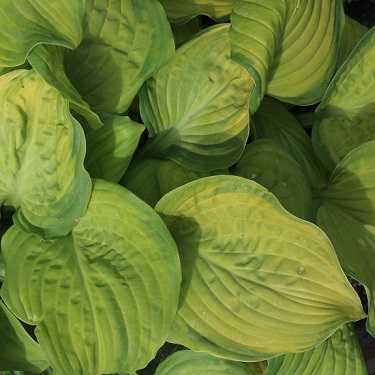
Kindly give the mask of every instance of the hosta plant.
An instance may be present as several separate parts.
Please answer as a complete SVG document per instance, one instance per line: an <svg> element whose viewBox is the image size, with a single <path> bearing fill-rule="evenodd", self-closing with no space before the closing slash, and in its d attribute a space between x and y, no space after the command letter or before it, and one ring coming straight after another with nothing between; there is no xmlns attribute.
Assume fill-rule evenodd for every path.
<svg viewBox="0 0 375 375"><path fill-rule="evenodd" d="M64 375L145 374L145 368L166 341L178 348L154 370L157 375L211 374L302 375L316 374L359 375L368 373L352 322L367 318L367 331L375 337L374 280L375 252L375 105L374 86L375 34L345 14L342 0L297 1L213 0L202 1L132 0L3 0L0 12L2 23L0 42L0 241L0 373ZM366 312L349 278L364 284L370 304Z"/></svg>

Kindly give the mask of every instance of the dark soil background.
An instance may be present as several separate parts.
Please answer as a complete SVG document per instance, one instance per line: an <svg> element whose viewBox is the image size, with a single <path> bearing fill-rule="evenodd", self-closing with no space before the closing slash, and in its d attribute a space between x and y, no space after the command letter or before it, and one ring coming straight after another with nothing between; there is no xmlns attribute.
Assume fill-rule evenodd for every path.
<svg viewBox="0 0 375 375"><path fill-rule="evenodd" d="M345 13L367 27L370 28L375 25L375 0L359 0L361 1L352 0L351 2L345 4ZM366 321L365 319L355 323L355 327L360 344L363 351L366 363L369 371L369 375L375 375L375 341L373 337L366 332ZM145 369L137 371L137 375L154 375L157 366L171 354L176 350L178 350L178 346L170 343L166 343L158 352L155 358ZM359 283L352 279L352 285L359 295L366 312L368 308L366 294L364 288ZM211 24L211 20L204 18L203 23ZM299 113L303 112L304 108L300 108Z"/></svg>

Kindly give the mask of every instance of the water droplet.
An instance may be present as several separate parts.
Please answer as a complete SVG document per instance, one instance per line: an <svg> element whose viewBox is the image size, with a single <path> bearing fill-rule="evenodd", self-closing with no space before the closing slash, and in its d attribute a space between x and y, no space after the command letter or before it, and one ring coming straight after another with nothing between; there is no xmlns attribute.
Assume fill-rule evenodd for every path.
<svg viewBox="0 0 375 375"><path fill-rule="evenodd" d="M252 178L250 179L255 179L259 176L258 175L257 173L251 173L250 177Z"/></svg>
<svg viewBox="0 0 375 375"><path fill-rule="evenodd" d="M305 267L302 265L301 265L297 268L297 272L300 274L303 274L305 271Z"/></svg>
<svg viewBox="0 0 375 375"><path fill-rule="evenodd" d="M282 186L286 187L288 185L286 181L282 181L281 184Z"/></svg>

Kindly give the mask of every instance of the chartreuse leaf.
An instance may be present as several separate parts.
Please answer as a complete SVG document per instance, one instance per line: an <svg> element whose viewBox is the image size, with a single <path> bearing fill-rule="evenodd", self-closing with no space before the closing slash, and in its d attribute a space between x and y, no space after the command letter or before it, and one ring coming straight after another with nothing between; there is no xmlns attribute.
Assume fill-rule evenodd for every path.
<svg viewBox="0 0 375 375"><path fill-rule="evenodd" d="M87 212L70 234L55 240L41 241L36 236L25 234L13 226L3 237L3 250L6 266L6 278L0 293L11 310L18 318L36 326L35 333L46 357L57 373L66 374L98 375L119 372L133 372L137 369L145 367L165 340L177 308L181 277L181 272L176 245L160 217L147 205L129 191L119 185L96 179Z"/></svg>
<svg viewBox="0 0 375 375"><path fill-rule="evenodd" d="M345 60L350 54L360 40L369 30L368 28L349 16L345 15L345 25L341 41L337 67L340 67Z"/></svg>
<svg viewBox="0 0 375 375"><path fill-rule="evenodd" d="M91 129L86 132L86 140L87 150L85 160L85 169L89 172L91 177L104 179L118 183L128 167L134 152L138 145L140 137L145 128L144 125L134 122L128 117L101 113L100 118L104 125L103 127L96 129Z"/></svg>
<svg viewBox="0 0 375 375"><path fill-rule="evenodd" d="M235 174L242 177L253 180L262 185L275 195L280 202L288 211L296 216L306 220L312 221L314 214L314 210L312 192L306 177L301 168L294 158L284 148L274 141L270 139L259 139L247 145L242 156L236 165Z"/></svg>
<svg viewBox="0 0 375 375"><path fill-rule="evenodd" d="M175 24L171 23L171 29L173 33L175 44L177 47L179 46L191 38L195 34L200 31L204 28L202 24L201 20L199 17L195 17L186 23L182 25Z"/></svg>
<svg viewBox="0 0 375 375"><path fill-rule="evenodd" d="M206 15L214 19L219 22L227 20L231 12L234 0L208 0L204 1L200 0L186 0L182 2L178 2L171 0L160 0L169 20L174 23L184 24L197 15Z"/></svg>
<svg viewBox="0 0 375 375"><path fill-rule="evenodd" d="M365 285L369 301L369 316L367 329L375 337L375 308L373 302L375 298L375 277L373 271L374 267L375 239L375 140L364 144L351 151L336 167L325 190L314 192L321 202L317 214L317 224L327 233L333 244L341 264L345 272Z"/></svg>
<svg viewBox="0 0 375 375"><path fill-rule="evenodd" d="M157 0L125 0L119 1L109 0L87 0L86 5L83 40L77 49L67 56L66 62L67 74L73 84L94 111L104 111L110 113L122 113L128 109L142 84L160 67L166 63L174 54L174 46L173 35L162 7Z"/></svg>
<svg viewBox="0 0 375 375"><path fill-rule="evenodd" d="M255 113L265 93L281 100L295 104L304 105L318 102L322 97L335 71L341 32L344 22L344 14L340 0L322 0L311 2L307 1L285 0L271 1L237 0L234 4L231 16L231 49L233 59L243 65L253 77L256 83L255 90L250 103L251 112Z"/></svg>
<svg viewBox="0 0 375 375"><path fill-rule="evenodd" d="M174 58L150 78L140 90L140 112L143 120L149 131L150 138L142 150L142 157L159 159L168 158L188 168L199 171L207 171L229 167L238 160L244 149L249 131L249 113L247 104L253 83L245 70L230 58L228 24L212 26L178 49Z"/></svg>
<svg viewBox="0 0 375 375"><path fill-rule="evenodd" d="M70 102L70 107L85 118L91 127L96 128L100 127L102 124L98 116L93 112L91 110L89 106L82 98L76 89L71 83L65 73L64 66L64 58L66 51L63 47L52 45L47 45L41 44L33 48L28 55L28 61L32 66L45 81L59 91L62 96Z"/></svg>
<svg viewBox="0 0 375 375"><path fill-rule="evenodd" d="M145 159L143 160L136 160L132 162L121 180L121 184L131 191L152 207L154 207L161 197L170 191L189 182L208 176L221 174L222 175L229 174L228 169L206 172L197 172L184 167L170 160Z"/></svg>
<svg viewBox="0 0 375 375"><path fill-rule="evenodd" d="M268 73L272 64L276 49L281 42L282 35L285 25L285 21L288 9L288 2L284 0L266 0L261 2L253 0L238 0L234 2L232 12L230 16L231 24L230 33L231 53L231 57L245 68L250 74L255 81L255 85L253 93L250 98L250 109L251 113L255 113L264 95L267 81Z"/></svg>
<svg viewBox="0 0 375 375"><path fill-rule="evenodd" d="M352 324L346 324L341 327L330 337L322 343L314 348L303 353L283 355L279 357L273 358L268 361L268 368L263 375L313 375L320 374L343 375L367 375L368 373L361 349L354 329Z"/></svg>
<svg viewBox="0 0 375 375"><path fill-rule="evenodd" d="M45 83L35 71L17 70L0 77L0 105L2 109L0 116L0 142L2 149L0 157L0 168L2 175L0 182L0 205L11 206L17 210L13 217L14 222L21 230L45 237L53 237L67 234L76 224L76 220L84 215L91 191L91 179L83 167L85 148L84 134L79 124L69 113L69 104L56 89Z"/></svg>
<svg viewBox="0 0 375 375"><path fill-rule="evenodd" d="M203 374L212 375L256 375L244 363L227 360L215 357L209 354L200 352L195 352L188 350L180 350L171 355L159 365L154 375L199 375Z"/></svg>
<svg viewBox="0 0 375 375"><path fill-rule="evenodd" d="M84 7L85 1L81 0L69 0L65 1L53 0L24 0L21 2L10 0L3 0L0 9L0 18L2 21L2 26L0 34L0 67L12 67L24 63L29 52L32 48L39 44L51 44L63 46L67 48L73 49L77 47L81 41L82 37L82 25L84 13Z"/></svg>
<svg viewBox="0 0 375 375"><path fill-rule="evenodd" d="M287 0L288 12L282 38L275 51L268 74L265 92L269 95L285 102L301 105L309 105L320 101L336 69L336 64L339 51L342 31L345 23L345 19L341 0L323 0L311 1Z"/></svg>
<svg viewBox="0 0 375 375"><path fill-rule="evenodd" d="M9 310L1 300L0 303L0 345L1 349L0 354L0 370L17 370L35 372L39 373L49 367L49 364L42 352L39 346L28 334L14 315Z"/></svg>
<svg viewBox="0 0 375 375"><path fill-rule="evenodd" d="M264 97L257 112L252 116L252 123L254 130L253 135L255 139L264 138L269 138L274 140L287 149L289 153L293 156L300 165L306 176L311 187L316 188L320 188L326 186L326 170L318 158L314 151L310 137L301 126L296 118L285 108L283 104L272 98L268 97Z"/></svg>
<svg viewBox="0 0 375 375"><path fill-rule="evenodd" d="M364 317L360 300L342 270L332 246L326 235L319 228L288 213L271 193L255 182L236 176L214 176L200 179L178 188L165 195L155 207L164 220L178 246L182 267L182 282L179 308L167 340L180 344L193 350L206 352L223 358L242 361L256 361L273 357L280 354L306 351L322 342L344 323Z"/></svg>
<svg viewBox="0 0 375 375"><path fill-rule="evenodd" d="M318 155L327 168L332 172L337 164L352 150L363 143L375 139L375 95L373 75L375 56L375 26L364 36L338 71L329 86L321 103L316 110L317 121L313 125L312 139L314 147Z"/></svg>

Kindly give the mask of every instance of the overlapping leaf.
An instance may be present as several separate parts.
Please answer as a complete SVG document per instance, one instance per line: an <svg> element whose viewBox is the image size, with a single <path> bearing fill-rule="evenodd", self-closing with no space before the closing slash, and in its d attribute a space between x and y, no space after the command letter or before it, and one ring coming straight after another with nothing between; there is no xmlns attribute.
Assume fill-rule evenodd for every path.
<svg viewBox="0 0 375 375"><path fill-rule="evenodd" d="M336 63L339 51L342 31L345 21L343 9L341 0L326 0L310 1L288 0L288 13L281 42L277 47L274 55L273 62L268 74L266 88L267 94L285 102L301 105L306 105L316 103L320 101L336 69Z"/></svg>
<svg viewBox="0 0 375 375"><path fill-rule="evenodd" d="M9 0L3 0L0 9L0 16L2 26L0 34L0 67L10 67L19 65L24 63L29 52L32 48L39 44L50 44L63 46L67 48L73 49L77 47L81 41L82 37L82 27L85 0L68 0L64 1L54 0L40 0L36 1L28 0L17 1Z"/></svg>
<svg viewBox="0 0 375 375"><path fill-rule="evenodd" d="M118 372L132 372L145 366L154 356L158 348L164 343L177 308L181 274L176 245L160 217L147 205L123 187L109 182L96 180L87 212L70 234L55 240L41 241L35 236L25 234L13 226L3 238L3 251L6 263L6 278L1 291L2 297L15 315L26 322L37 326L35 332L41 347L51 365L60 374L70 374L95 375Z"/></svg>
<svg viewBox="0 0 375 375"><path fill-rule="evenodd" d="M171 58L174 52L173 36L162 7L156 0L125 0L121 1L109 0L87 0L86 6L83 41L75 51L67 57L66 64L68 76L73 84L94 111L104 111L110 113L122 113L127 110L144 81Z"/></svg>
<svg viewBox="0 0 375 375"><path fill-rule="evenodd" d="M182 283L179 309L171 329L168 340L185 346L193 350L202 351L232 360L253 361L274 357L279 354L305 351L317 345L328 337L340 326L348 321L357 320L364 316L359 298L351 286L341 268L333 248L327 237L319 228L288 213L272 194L255 182L234 176L213 176L189 183L165 195L154 208L160 213L177 243L182 265Z"/></svg>
<svg viewBox="0 0 375 375"><path fill-rule="evenodd" d="M108 181L119 182L129 165L130 161L137 146L141 135L145 127L141 124L135 122L126 116L119 116L103 113L99 115L104 126L97 129L91 129L86 132L86 139L87 151L85 159L85 167L92 178L100 178Z"/></svg>
<svg viewBox="0 0 375 375"><path fill-rule="evenodd" d="M82 98L76 89L71 83L65 73L64 63L64 59L66 51L64 48L52 45L38 45L28 54L28 61L32 66L45 81L59 91L59 92L64 98L70 102L70 107L78 113L82 115L90 126L94 128L99 128L102 124L98 116L92 111L90 107Z"/></svg>
<svg viewBox="0 0 375 375"><path fill-rule="evenodd" d="M263 186L276 196L285 209L296 216L306 220L312 221L314 214L313 199L311 189L307 179L301 168L294 158L282 147L272 140L268 139L259 139L246 146L245 151L236 165L235 174L255 181Z"/></svg>
<svg viewBox="0 0 375 375"><path fill-rule="evenodd" d="M312 188L320 188L326 186L326 170L318 158L314 151L311 140L306 131L301 126L297 120L281 103L274 99L269 97L264 97L257 112L252 116L252 123L254 127L254 132L253 137L257 139L262 138L269 138L281 144L294 157L301 167L305 174Z"/></svg>
<svg viewBox="0 0 375 375"><path fill-rule="evenodd" d="M161 363L156 370L155 375L199 375L203 373L208 375L212 374L223 375L256 375L244 363L225 360L215 357L206 353L200 353L187 350L182 350L174 353Z"/></svg>
<svg viewBox="0 0 375 375"><path fill-rule="evenodd" d="M231 48L231 55L234 60L238 62L248 71L255 81L255 86L254 91L250 99L250 107L251 113L255 113L264 95L269 71L271 67L277 47L281 42L282 35L285 25L285 21L287 13L287 2L283 0L268 0L260 2L253 0L237 0L234 4L230 18L231 22L230 36Z"/></svg>
<svg viewBox="0 0 375 375"><path fill-rule="evenodd" d="M231 48L233 59L243 65L255 79L256 85L254 94L251 98L250 108L252 113L256 111L265 93L286 102L303 105L315 103L321 99L328 84L334 73L335 69L341 33L341 29L344 24L342 5L340 0L321 0L312 2L291 0L285 1L271 1L237 0L234 5L231 17Z"/></svg>
<svg viewBox="0 0 375 375"><path fill-rule="evenodd" d="M345 272L364 284L367 288L367 292L369 300L369 311L368 330L375 337L375 308L372 302L375 298L375 279L373 271L375 264L374 260L375 250L375 141L371 141L360 146L348 154L338 165L334 171L328 184L327 189L316 192L316 196L322 201L317 213L317 223L327 234L330 238Z"/></svg>
<svg viewBox="0 0 375 375"><path fill-rule="evenodd" d="M46 369L49 365L38 344L32 339L12 313L7 308L1 300L0 303L0 345L1 349L0 354L0 370L15 370L35 372L39 373Z"/></svg>
<svg viewBox="0 0 375 375"><path fill-rule="evenodd" d="M322 102L316 110L317 120L314 124L312 138L315 150L322 161L330 171L352 150L363 143L375 139L375 85L373 77L375 56L375 26L363 37L351 54L336 74L325 94Z"/></svg>
<svg viewBox="0 0 375 375"><path fill-rule="evenodd" d="M352 324L346 324L338 329L331 337L316 347L306 352L297 354L288 354L268 360L268 368L263 375L314 375L319 374L342 375L367 375L368 373L363 357L362 351Z"/></svg>
<svg viewBox="0 0 375 375"><path fill-rule="evenodd" d="M146 160L137 160L133 161L121 181L122 185L127 188L151 206L154 207L161 197L170 191L189 182L208 176L222 174L229 174L228 169L208 172L197 172L184 167L170 160L144 159Z"/></svg>
<svg viewBox="0 0 375 375"><path fill-rule="evenodd" d="M204 0L206 1L198 0L186 0L182 2L170 0L160 0L169 20L172 22L182 24L188 22L192 18L198 15L206 15L218 21L223 21L228 19L232 9L234 0Z"/></svg>
<svg viewBox="0 0 375 375"><path fill-rule="evenodd" d="M91 192L91 182L88 174L83 167L83 161L85 150L84 135L80 126L69 113L69 104L55 89L44 82L34 70L16 70L0 77L0 105L2 109L0 116L0 142L2 149L0 157L0 168L2 175L0 182L0 205L15 207L17 211L13 218L17 226L24 231L47 237L52 237L66 234L76 225L76 220L84 214Z"/></svg>
<svg viewBox="0 0 375 375"><path fill-rule="evenodd" d="M150 138L143 149L143 158L167 158L177 162L185 167L199 171L205 171L229 167L237 161L244 149L248 135L249 112L247 103L253 84L246 71L238 64L231 60L229 50L229 25L218 25L206 30L178 49L174 58L147 81L140 91L140 110L142 118L149 131Z"/></svg>
<svg viewBox="0 0 375 375"><path fill-rule="evenodd" d="M340 49L337 66L338 66L338 69L350 54L361 39L369 30L369 29L354 19L346 15L345 18L345 28L344 28L340 46Z"/></svg>

